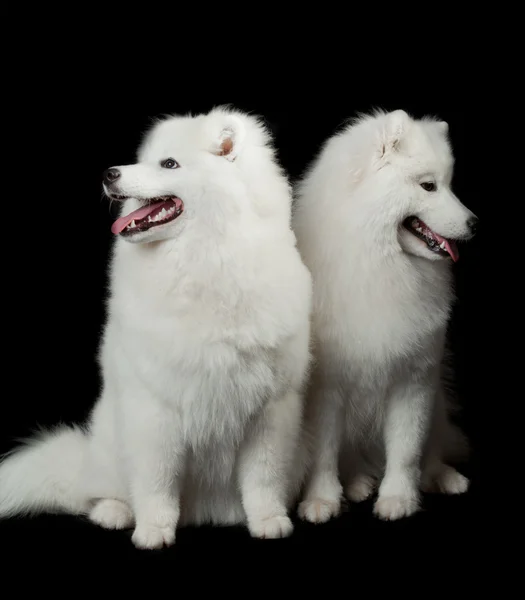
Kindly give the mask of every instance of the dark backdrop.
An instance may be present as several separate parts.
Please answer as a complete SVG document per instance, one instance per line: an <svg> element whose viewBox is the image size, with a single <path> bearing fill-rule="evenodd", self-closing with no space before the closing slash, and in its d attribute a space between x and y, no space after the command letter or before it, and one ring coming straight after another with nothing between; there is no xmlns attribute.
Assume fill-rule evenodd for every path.
<svg viewBox="0 0 525 600"><path fill-rule="evenodd" d="M484 346L479 299L487 288L481 274L484 237L485 199L472 170L481 152L474 134L476 117L462 104L460 95L448 102L438 101L430 92L427 98L413 98L390 92L372 96L349 94L327 89L278 94L270 88L263 94L207 91L200 86L192 95L189 84L165 94L159 89L153 95L113 94L101 90L98 98L84 96L84 84L65 85L39 90L41 113L27 116L15 145L24 172L23 183L14 183L25 192L27 211L39 206L31 227L21 217L17 222L17 236L4 267L5 278L12 277L4 330L9 339L6 380L16 384L3 389L14 400L5 402L0 427L0 452L12 449L16 438L28 435L35 426L84 420L100 388L95 358L104 317L104 300L112 215L101 191L101 173L109 166L133 162L139 138L153 117L166 113L198 112L226 102L264 116L274 133L280 160L293 179L299 176L324 141L346 118L378 106L391 110L401 107L417 117L430 113L448 121L456 159L455 192L482 220L479 234L469 245L462 246L460 262L455 266L457 300L450 329L457 385L464 409L462 418L473 445L473 457L464 470L473 478L471 491L464 497L426 497L425 510L409 520L388 524L372 519L370 502L357 506L333 522L317 527L299 522L291 539L268 542L251 540L245 529L190 529L179 531L176 547L160 553L141 553L133 549L128 532L106 532L79 518L48 516L0 523L0 539L9 556L26 560L67 559L78 561L88 556L149 560L215 559L223 553L231 560L263 555L267 561L281 555L315 560L328 554L347 558L369 547L381 555L397 553L403 545L426 552L430 545L469 557L479 546L479 482L482 447L479 398L488 390L479 370Z"/></svg>

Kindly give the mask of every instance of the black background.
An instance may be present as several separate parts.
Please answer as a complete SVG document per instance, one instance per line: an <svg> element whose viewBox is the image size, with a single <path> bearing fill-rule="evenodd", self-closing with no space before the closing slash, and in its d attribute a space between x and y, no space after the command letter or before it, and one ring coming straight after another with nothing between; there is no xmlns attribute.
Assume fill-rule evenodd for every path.
<svg viewBox="0 0 525 600"><path fill-rule="evenodd" d="M480 398L487 392L487 383L479 374L485 339L479 324L482 317L479 299L484 295L487 283L482 274L487 200L473 171L480 168L480 148L474 134L478 118L458 93L443 102L430 93L417 97L384 91L373 94L347 94L343 88L309 86L234 92L230 86L205 88L185 83L164 94L160 88L149 94L126 92L114 94L107 90L85 96L86 83L60 81L39 90L39 114L28 113L17 133L16 151L26 171L22 183L14 182L42 206L41 223L28 229L20 223L4 272L11 282L4 336L9 336L8 378L15 383L12 401L5 402L0 427L0 452L12 448L17 437L28 435L36 424L43 425L84 420L92 406L100 386L95 358L104 317L104 300L112 215L101 191L101 172L109 166L134 162L136 147L151 118L162 114L206 111L216 104L230 103L241 109L263 115L273 131L280 161L293 179L299 176L327 137L349 117L377 106L390 110L402 108L415 116L433 114L448 122L456 159L455 194L482 219L479 234L469 245L461 247L460 261L454 266L457 298L450 333L458 391L462 402L464 426L471 439L474 454L465 471L472 479L471 491L463 497L426 497L423 511L410 519L390 524L371 518L371 501L355 507L331 523L317 527L298 522L294 534L289 540L253 541L244 529L188 529L178 532L176 547L161 552L139 552L132 547L129 532L106 532L83 520L67 516L12 520L0 523L0 540L14 560L68 560L80 562L87 557L110 557L114 561L134 559L145 561L215 560L225 553L229 560L251 560L257 554L269 561L281 556L300 558L330 556L349 557L370 547L377 555L396 554L402 546L425 552L431 546L470 557L482 547L480 527L480 464L483 451Z"/></svg>

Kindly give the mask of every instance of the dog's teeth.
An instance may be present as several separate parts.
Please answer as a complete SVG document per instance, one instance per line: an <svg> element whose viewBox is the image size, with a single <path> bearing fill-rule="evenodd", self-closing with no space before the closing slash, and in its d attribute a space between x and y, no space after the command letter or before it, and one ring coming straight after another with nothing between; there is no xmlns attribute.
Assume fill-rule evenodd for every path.
<svg viewBox="0 0 525 600"><path fill-rule="evenodd" d="M136 225L135 220L132 220L131 224L130 222L130 227L132 228L136 227Z"/></svg>
<svg viewBox="0 0 525 600"><path fill-rule="evenodd" d="M422 231L423 231L421 227L416 227L416 231L420 233L422 233Z"/></svg>
<svg viewBox="0 0 525 600"><path fill-rule="evenodd" d="M444 250L446 246L445 242L443 242L440 244L440 248Z"/></svg>

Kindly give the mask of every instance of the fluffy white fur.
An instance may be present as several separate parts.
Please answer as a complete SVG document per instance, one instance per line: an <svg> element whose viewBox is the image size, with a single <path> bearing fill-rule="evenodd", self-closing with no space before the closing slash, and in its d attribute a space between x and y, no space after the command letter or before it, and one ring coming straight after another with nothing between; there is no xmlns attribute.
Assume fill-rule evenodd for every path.
<svg viewBox="0 0 525 600"><path fill-rule="evenodd" d="M314 279L313 326L316 364L308 397L306 420L313 442L313 461L299 514L310 522L322 522L339 513L343 491L351 501L363 501L380 485L374 511L381 518L391 520L412 514L419 508L421 488L459 494L467 490L468 480L447 464L467 448L461 432L449 421L450 409L445 390L444 355L446 330L453 300L451 261L430 251L426 245L402 227L403 219L415 215L443 237L466 240L471 237L468 221L474 216L450 190L454 160L447 136L448 124L428 118L417 121L401 110L389 113L379 112L362 117L328 140L299 186L293 219L299 250ZM437 185L436 191L426 191L420 184L431 181Z"/></svg>
<svg viewBox="0 0 525 600"><path fill-rule="evenodd" d="M156 123L141 145L136 164L119 167L122 176L105 192L126 196L121 212L126 215L154 196L175 195L184 200L184 213L177 219L130 238L117 237L112 258L107 320L99 357L104 387L85 428L63 427L32 440L9 455L0 466L0 516L62 511L85 515L105 528L134 528L132 540L138 548L157 548L174 543L177 527L192 524L247 524L252 537L275 538L290 535L293 526L288 516L306 469L301 439L302 389L308 371L311 278L299 255L291 225L291 189L277 162L268 131L258 119L221 106L206 115L169 117ZM161 160L175 158L179 168L162 168Z"/></svg>

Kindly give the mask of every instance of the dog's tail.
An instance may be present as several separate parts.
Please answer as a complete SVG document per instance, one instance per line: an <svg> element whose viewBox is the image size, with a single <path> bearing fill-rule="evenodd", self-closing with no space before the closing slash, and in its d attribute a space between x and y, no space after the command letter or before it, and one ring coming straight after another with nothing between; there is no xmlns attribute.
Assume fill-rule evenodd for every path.
<svg viewBox="0 0 525 600"><path fill-rule="evenodd" d="M87 512L89 504L89 497L82 482L85 478L84 465L89 446L89 442L86 432L77 427L61 426L55 430L42 432L5 456L0 463L0 517L10 517L18 514L33 515L42 512L64 512L72 514L81 514Z"/></svg>

